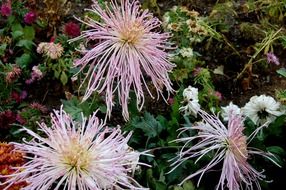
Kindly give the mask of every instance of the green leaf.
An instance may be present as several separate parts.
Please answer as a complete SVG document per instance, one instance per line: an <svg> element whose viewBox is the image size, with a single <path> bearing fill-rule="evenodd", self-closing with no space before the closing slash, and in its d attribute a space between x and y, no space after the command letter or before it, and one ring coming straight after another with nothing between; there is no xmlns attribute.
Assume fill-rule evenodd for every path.
<svg viewBox="0 0 286 190"><path fill-rule="evenodd" d="M99 106L99 108L100 112L105 113L107 112L107 108L106 105L103 105Z"/></svg>
<svg viewBox="0 0 286 190"><path fill-rule="evenodd" d="M283 156L285 156L286 154L285 150L281 147L277 146L269 146L271 147L267 147L267 151L269 151L269 152Z"/></svg>
<svg viewBox="0 0 286 190"><path fill-rule="evenodd" d="M33 41L24 39L25 40L20 40L16 45L16 46L21 47L23 47L27 49L27 50L31 50L34 45L35 45Z"/></svg>
<svg viewBox="0 0 286 190"><path fill-rule="evenodd" d="M164 128L159 121L157 121L154 117L154 116L147 112L146 113L145 111L144 116L138 123L134 123L133 121L132 125L136 128L142 129L141 130L145 133L143 134L149 138L153 138L157 136L161 133Z"/></svg>
<svg viewBox="0 0 286 190"><path fill-rule="evenodd" d="M28 65L32 62L32 58L30 54L25 53L23 54L19 57L16 58L16 64L22 68L27 68Z"/></svg>
<svg viewBox="0 0 286 190"><path fill-rule="evenodd" d="M11 32L12 37L14 40L20 37L24 34L22 31L16 30L18 31L15 31Z"/></svg>
<svg viewBox="0 0 286 190"><path fill-rule="evenodd" d="M5 53L6 47L7 49L7 44L6 43L2 43L4 44L0 45L0 56L3 56Z"/></svg>
<svg viewBox="0 0 286 190"><path fill-rule="evenodd" d="M24 35L24 39L29 40L33 40L35 37L35 31L33 27L31 26L25 26L23 30Z"/></svg>
<svg viewBox="0 0 286 190"><path fill-rule="evenodd" d="M61 74L60 81L61 81L63 85L67 84L68 80L68 78L65 72L62 72Z"/></svg>
<svg viewBox="0 0 286 190"><path fill-rule="evenodd" d="M71 115L71 117L77 121L81 121L81 114L83 111L81 107L79 106L80 104L79 100L75 97L71 98L73 99L67 100L61 100L63 105L64 105L64 110Z"/></svg>
<svg viewBox="0 0 286 190"><path fill-rule="evenodd" d="M23 28L20 23L16 22L18 23L14 23L11 28L12 32L19 31L23 31Z"/></svg>
<svg viewBox="0 0 286 190"><path fill-rule="evenodd" d="M56 70L54 70L54 77L58 79L60 75L60 72Z"/></svg>
<svg viewBox="0 0 286 190"><path fill-rule="evenodd" d="M275 71L277 72L277 73L284 77L286 77L286 69L285 68L281 68Z"/></svg>
<svg viewBox="0 0 286 190"><path fill-rule="evenodd" d="M195 190L195 188L194 184L190 181L186 181L183 185L183 190Z"/></svg>
<svg viewBox="0 0 286 190"><path fill-rule="evenodd" d="M150 188L150 189L163 190L167 190L167 185L163 182L156 180L154 176L153 177L153 173L152 169L148 169L146 175L148 184Z"/></svg>
<svg viewBox="0 0 286 190"><path fill-rule="evenodd" d="M10 27L12 25L15 20L16 17L13 15L12 15L8 17L7 23Z"/></svg>
<svg viewBox="0 0 286 190"><path fill-rule="evenodd" d="M274 154L271 158L273 161L277 163L281 166L283 165L285 161L283 161L284 159L282 158L285 158L286 153L284 149L282 147L276 146L269 146L271 147L267 147L266 150L271 153Z"/></svg>

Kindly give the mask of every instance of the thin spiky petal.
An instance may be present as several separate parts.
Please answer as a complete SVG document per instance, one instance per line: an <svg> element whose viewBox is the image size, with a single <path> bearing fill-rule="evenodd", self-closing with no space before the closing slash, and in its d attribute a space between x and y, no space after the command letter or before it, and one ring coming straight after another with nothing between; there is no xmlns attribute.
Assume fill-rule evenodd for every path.
<svg viewBox="0 0 286 190"><path fill-rule="evenodd" d="M119 127L111 129L105 126L105 124L96 117L95 113L88 119L82 116L82 122L75 122L63 109L56 111L51 116L52 127L49 127L44 123L39 124L39 128L46 137L44 137L26 128L23 129L34 138L30 141L24 141L24 143L13 143L16 149L25 153L28 162L21 167L15 167L16 173L6 176L7 180L5 183L7 185L7 189L15 182L26 180L28 184L23 190L47 190L53 188L55 190L61 189L68 190L95 190L110 189L114 188L119 189L145 189L132 178L132 174L138 164L145 165L139 162L139 157L142 153L135 151L127 145L132 133L130 133L124 138Z"/></svg>
<svg viewBox="0 0 286 190"><path fill-rule="evenodd" d="M87 10L97 15L101 18L102 23L87 17L85 21L79 20L90 27L90 29L82 32L80 36L69 41L71 42L86 38L87 42L95 43L92 49L84 51L84 56L73 64L80 68L80 72L89 67L84 80L87 81L87 85L83 101L89 98L93 92L105 93L105 99L107 107L107 116L110 117L113 105L113 96L116 91L118 94L119 102L122 107L122 114L125 120L129 120L128 106L130 90L134 90L137 102L137 107L140 111L144 103L144 95L143 86L149 93L153 97L147 85L146 78L151 80L157 91L158 98L163 92L163 86L169 93L173 91L168 74L174 66L168 60L168 54L164 51L170 48L167 41L169 37L169 33L160 33L155 31L160 27L161 22L146 10L141 10L139 1L135 0L121 0L121 7L116 1L112 0L110 4L107 3L104 10L95 0L90 10Z"/></svg>
<svg viewBox="0 0 286 190"><path fill-rule="evenodd" d="M203 121L198 123L191 127L183 128L183 131L190 130L198 130L198 135L191 137L186 137L175 140L177 142L184 142L185 144L182 148L172 165L173 167L172 171L185 161L189 159L196 158L196 163L202 158L210 153L214 154L212 160L205 166L199 170L193 173L183 180L180 184L181 185L186 181L196 176L200 175L198 186L203 175L219 163L223 162L221 174L216 190L224 190L226 186L230 190L240 190L243 186L249 190L253 190L255 187L260 190L261 189L259 181L265 179L265 175L263 175L263 171L259 172L248 163L249 155L253 154L260 155L272 161L279 166L275 161L272 154L263 152L262 151L247 147L247 140L252 140L253 136L257 134L258 130L253 132L250 136L252 138L247 138L243 133L244 128L243 117L235 112L228 113L229 118L227 127L219 120L218 116L211 115L201 110L197 113L202 117ZM267 125L264 125L258 129L260 130ZM190 143L194 143L191 147Z"/></svg>

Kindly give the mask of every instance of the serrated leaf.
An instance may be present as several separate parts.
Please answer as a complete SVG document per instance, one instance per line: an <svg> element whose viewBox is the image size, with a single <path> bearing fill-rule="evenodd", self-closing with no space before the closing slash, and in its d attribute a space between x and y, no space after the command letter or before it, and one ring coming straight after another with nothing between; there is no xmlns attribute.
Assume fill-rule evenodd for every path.
<svg viewBox="0 0 286 190"><path fill-rule="evenodd" d="M145 133L143 134L149 138L153 138L159 135L162 131L164 127L162 126L160 122L155 119L154 116L147 112L146 113L145 111L144 116L138 123L134 123L133 121L133 126L140 129Z"/></svg>
<svg viewBox="0 0 286 190"><path fill-rule="evenodd" d="M73 99L67 100L61 100L61 101L64 106L64 110L71 115L72 118L78 121L82 120L81 119L81 113L83 112L82 108L80 108L79 104L80 104L79 100L75 97L71 98Z"/></svg>

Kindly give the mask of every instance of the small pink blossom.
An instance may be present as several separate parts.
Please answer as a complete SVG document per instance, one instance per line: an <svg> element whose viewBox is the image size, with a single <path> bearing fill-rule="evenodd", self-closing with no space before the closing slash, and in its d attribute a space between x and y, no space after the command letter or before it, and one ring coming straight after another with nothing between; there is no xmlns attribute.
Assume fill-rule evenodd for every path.
<svg viewBox="0 0 286 190"><path fill-rule="evenodd" d="M215 94L214 94L220 102L222 99L222 95L219 91L215 91Z"/></svg>
<svg viewBox="0 0 286 190"><path fill-rule="evenodd" d="M36 81L38 81L42 79L43 78L43 74L39 68L37 67L39 66L33 66L31 74L31 78L26 80L25 82L26 84L30 84Z"/></svg>
<svg viewBox="0 0 286 190"><path fill-rule="evenodd" d="M118 92L119 103L122 107L122 114L125 120L129 119L128 105L130 97L129 96L131 90L133 89L135 93L137 102L137 108L141 111L145 100L143 87L153 97L147 85L146 78L150 79L155 87L158 97L163 94L163 86L169 93L173 91L168 74L174 66L168 61L169 55L166 50L171 48L168 42L170 35L169 33L159 33L161 22L146 10L141 10L139 0L121 0L121 6L114 0L103 9L97 1L93 1L92 9L87 9L101 18L102 22L99 22L87 16L84 21L79 20L90 27L90 29L82 32L82 35L69 41L71 42L84 39L88 42L95 43L94 47L89 50L84 52L85 54L81 59L74 63L75 66L80 67L80 72L87 68L89 69L83 82L87 81L87 85L83 101L87 100L96 90L99 93L106 92L105 100L107 107L107 116L111 117L111 112L114 105L112 98L115 93Z"/></svg>
<svg viewBox="0 0 286 190"><path fill-rule="evenodd" d="M31 11L27 13L26 13L24 17L24 22L27 24L32 24L36 21L37 17L36 13L32 11Z"/></svg>
<svg viewBox="0 0 286 190"><path fill-rule="evenodd" d="M172 105L174 102L175 101L174 98L169 97L168 101L167 99L168 104Z"/></svg>
<svg viewBox="0 0 286 190"><path fill-rule="evenodd" d="M251 157L250 155L260 155L270 160L278 165L271 157L274 156L270 153L266 153L254 148L249 148L248 144L254 137L265 125L260 127L256 130L248 137L243 134L244 126L244 118L240 115L229 113L229 119L227 127L220 121L218 117L214 115L210 115L200 109L199 114L202 117L203 121L198 123L193 126L183 128L183 131L192 130L197 130L198 134L195 136L181 138L176 140L176 142L185 142L185 144L177 157L175 162L171 164L175 167L170 171L172 171L185 161L189 159L196 158L196 163L202 158L210 153L214 154L213 158L207 165L190 175L181 182L181 184L190 179L200 174L198 186L204 174L220 163L223 162L221 174L216 190L222 190L226 189L233 190L240 190L243 185L246 189L253 190L254 188L261 189L260 185L258 181L265 179L265 175L258 171L249 164L248 161Z"/></svg>
<svg viewBox="0 0 286 190"><path fill-rule="evenodd" d="M278 58L274 53L270 52L268 53L267 54L267 60L269 64L272 63L274 63L276 65L280 65L279 59Z"/></svg>
<svg viewBox="0 0 286 190"><path fill-rule="evenodd" d="M20 94L20 99L22 100L26 99L28 95L27 91L23 90Z"/></svg>

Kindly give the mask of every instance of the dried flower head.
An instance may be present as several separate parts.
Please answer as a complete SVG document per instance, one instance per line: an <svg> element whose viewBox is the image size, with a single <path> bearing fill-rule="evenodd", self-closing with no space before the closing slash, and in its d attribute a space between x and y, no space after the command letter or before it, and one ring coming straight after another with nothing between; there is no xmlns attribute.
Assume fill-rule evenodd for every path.
<svg viewBox="0 0 286 190"><path fill-rule="evenodd" d="M100 93L105 92L106 96L107 114L110 117L113 104L112 98L114 93L118 91L119 102L122 107L122 114L125 120L129 120L128 103L130 90L134 89L136 96L138 110L142 109L144 102L144 96L143 85L152 97L153 97L146 83L146 78L151 80L157 91L158 96L163 93L162 87L166 87L168 94L173 91L168 74L174 66L168 60L168 54L164 51L170 48L167 41L169 37L169 33L160 33L156 31L160 26L161 22L146 10L141 10L139 1L135 0L121 0L121 6L119 6L115 0L112 0L111 3L106 5L105 10L99 5L97 1L93 1L94 3L89 11L101 17L102 23L88 17L82 22L90 27L90 30L83 31L81 36L71 40L71 42L85 38L89 42L95 43L92 49L86 51L84 57L75 62L75 66L81 67L81 71L85 68L89 68L85 78L88 82L85 94L82 101L85 101L95 90Z"/></svg>
<svg viewBox="0 0 286 190"><path fill-rule="evenodd" d="M44 123L39 124L40 131L48 137L41 136L26 128L22 129L34 138L30 142L24 140L24 144L18 143L14 143L16 149L27 154L25 158L29 160L26 164L17 168L17 172L9 177L5 183L9 184L26 179L29 185L22 190L34 190L38 189L45 190L52 189L83 190L120 189L145 189L138 184L131 176L139 162L139 157L142 153L136 152L126 144L131 137L131 133L124 137L119 127L113 129L106 127L94 114L88 119L82 116L81 122L73 121L71 117L61 108L59 111L55 111L51 116L52 127L49 127Z"/></svg>
<svg viewBox="0 0 286 190"><path fill-rule="evenodd" d="M10 84L11 83L18 79L21 74L22 71L21 70L18 66L13 66L11 71L9 71L6 75L6 79L5 77L6 82Z"/></svg>
<svg viewBox="0 0 286 190"><path fill-rule="evenodd" d="M248 162L250 155L260 155L271 160L278 165L272 158L272 154L263 152L256 149L252 149L247 146L249 141L255 136L260 129L264 127L263 125L255 131L248 137L243 134L244 126L243 121L245 120L239 115L230 113L227 127L221 122L217 116L211 115L201 110L200 109L199 114L202 117L203 121L196 124L194 126L183 128L184 130L198 130L198 134L196 136L180 138L175 141L180 142L184 142L186 143L181 150L175 161L172 165L175 166L171 171L188 159L197 158L196 161L197 162L207 155L210 156L212 152L214 155L209 163L201 169L186 177L181 184L187 180L199 175L200 175L198 186L203 175L221 162L223 162L221 174L217 188L222 190L226 189L233 190L240 190L243 186L247 187L245 189L253 190L254 188L261 189L259 182L259 180L263 180L265 176L250 165ZM193 142L192 146L189 145Z"/></svg>
<svg viewBox="0 0 286 190"><path fill-rule="evenodd" d="M41 42L38 46L37 48L37 52L40 54L44 54L43 53L47 56L52 59L57 59L62 56L63 52L64 49L63 49L62 45L58 43L56 44L53 42L48 42L50 43L45 42Z"/></svg>

